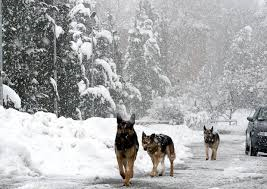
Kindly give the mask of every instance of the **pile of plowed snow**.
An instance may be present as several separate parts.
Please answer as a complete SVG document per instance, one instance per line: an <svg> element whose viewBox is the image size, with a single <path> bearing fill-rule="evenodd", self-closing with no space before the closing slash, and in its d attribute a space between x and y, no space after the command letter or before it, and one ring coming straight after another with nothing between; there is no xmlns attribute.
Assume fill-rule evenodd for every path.
<svg viewBox="0 0 267 189"><path fill-rule="evenodd" d="M82 176L90 178L111 177L119 177L117 163L114 150L114 141L116 133L116 119L112 118L93 118L83 121L76 121L62 117L58 118L53 114L41 112L32 115L11 109L0 108L0 175L11 176L26 176L51 175ZM147 153L142 149L141 142L141 135L144 130L147 134L156 133L161 133L166 134L172 137L175 145L177 158L175 163L182 163L182 159L191 156L190 150L184 146L202 139L199 132L193 131L185 126L163 125L155 125L149 126L134 125L139 139L140 147L135 165L135 172L143 174L148 173L152 167L151 161Z"/></svg>

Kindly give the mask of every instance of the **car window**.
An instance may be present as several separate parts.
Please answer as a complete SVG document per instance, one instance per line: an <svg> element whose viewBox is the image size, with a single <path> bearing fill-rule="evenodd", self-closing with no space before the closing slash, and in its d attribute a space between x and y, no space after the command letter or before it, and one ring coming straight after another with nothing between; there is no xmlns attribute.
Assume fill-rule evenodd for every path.
<svg viewBox="0 0 267 189"><path fill-rule="evenodd" d="M259 112L260 108L257 108L254 113L253 115L253 119L256 119Z"/></svg>
<svg viewBox="0 0 267 189"><path fill-rule="evenodd" d="M259 113L258 118L259 119L267 120L267 108L262 108Z"/></svg>
<svg viewBox="0 0 267 189"><path fill-rule="evenodd" d="M255 111L256 113L256 110L252 110L249 114L249 117L254 117Z"/></svg>

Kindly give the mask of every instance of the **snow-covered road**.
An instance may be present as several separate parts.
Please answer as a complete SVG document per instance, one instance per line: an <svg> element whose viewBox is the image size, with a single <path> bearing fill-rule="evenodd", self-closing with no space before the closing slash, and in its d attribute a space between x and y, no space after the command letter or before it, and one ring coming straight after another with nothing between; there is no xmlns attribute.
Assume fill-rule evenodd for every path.
<svg viewBox="0 0 267 189"><path fill-rule="evenodd" d="M250 157L244 154L244 136L240 135L221 135L221 144L219 148L218 157L218 161L206 161L205 158L203 143L196 143L190 146L193 153L193 157L189 159L185 160L185 164L180 164L175 167L175 175L173 179L167 176L155 178L141 176L133 181L133 188L171 188L192 189L201 188L205 189L210 188L223 188L227 189L232 188L253 188L262 189L267 188L267 157L262 156L256 157ZM108 180L101 183L95 184L95 187L106 187L109 183L111 188L118 188L122 185L117 180L109 181Z"/></svg>
<svg viewBox="0 0 267 189"><path fill-rule="evenodd" d="M244 154L244 136L240 135L221 135L221 144L219 148L218 157L218 161L205 161L204 147L202 143L195 143L189 147L191 148L193 154L192 158L185 160L185 164L177 164L175 167L175 174L173 178L168 176L151 178L147 175L136 175L132 182L132 188L181 188L185 189L198 188L236 188L255 188L260 189L266 188L267 184L267 157L262 156L256 157L249 157ZM0 189L11 189L15 188L26 189L45 189L49 188L54 189L106 188L118 188L122 187L122 183L120 179L95 180L91 181L85 178L73 177L69 178L61 177L38 177L29 179L25 178L16 178L16 180L9 178L4 178L0 176ZM147 174L150 172L147 169Z"/></svg>

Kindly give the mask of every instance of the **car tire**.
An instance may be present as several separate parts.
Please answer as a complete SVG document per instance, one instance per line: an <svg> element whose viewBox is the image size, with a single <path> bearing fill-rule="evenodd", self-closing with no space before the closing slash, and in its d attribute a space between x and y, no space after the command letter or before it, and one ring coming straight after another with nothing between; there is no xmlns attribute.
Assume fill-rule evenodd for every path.
<svg viewBox="0 0 267 189"><path fill-rule="evenodd" d="M252 140L250 136L250 140L248 141L250 141L248 155L251 156L257 156L257 152L258 153L256 149L252 146Z"/></svg>
<svg viewBox="0 0 267 189"><path fill-rule="evenodd" d="M247 141L246 139L245 148L245 154L248 155L249 153L249 146L247 142Z"/></svg>

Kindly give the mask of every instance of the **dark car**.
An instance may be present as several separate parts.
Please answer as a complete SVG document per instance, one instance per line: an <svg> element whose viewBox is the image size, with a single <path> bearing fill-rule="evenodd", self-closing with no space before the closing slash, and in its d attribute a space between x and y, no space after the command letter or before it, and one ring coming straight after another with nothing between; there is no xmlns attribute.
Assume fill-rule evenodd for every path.
<svg viewBox="0 0 267 189"><path fill-rule="evenodd" d="M253 116L254 117L249 117L247 118L249 122L248 125L248 127L246 131L246 144L245 153L251 156L256 156L259 151L266 153L267 153L267 106L265 107L261 107L257 109L256 110Z"/></svg>

